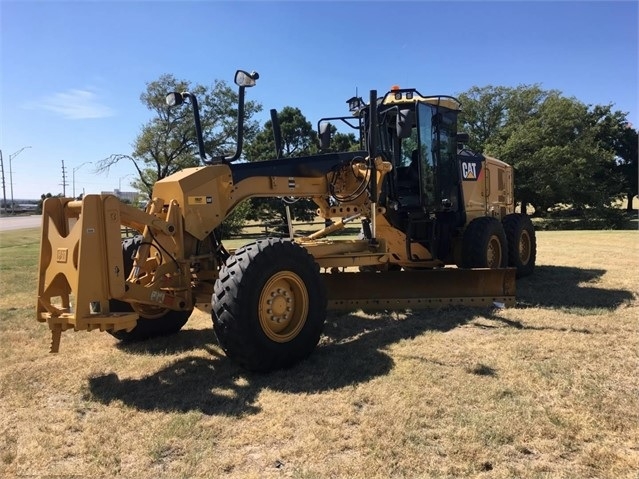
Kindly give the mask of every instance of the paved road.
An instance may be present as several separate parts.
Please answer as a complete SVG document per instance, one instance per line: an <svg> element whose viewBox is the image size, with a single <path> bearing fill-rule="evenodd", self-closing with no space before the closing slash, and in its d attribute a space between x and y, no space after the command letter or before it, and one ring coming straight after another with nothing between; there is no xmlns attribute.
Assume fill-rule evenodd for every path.
<svg viewBox="0 0 639 479"><path fill-rule="evenodd" d="M4 231L20 229L39 227L41 226L42 219L41 215L32 215L28 216L16 216L0 217L0 231Z"/></svg>

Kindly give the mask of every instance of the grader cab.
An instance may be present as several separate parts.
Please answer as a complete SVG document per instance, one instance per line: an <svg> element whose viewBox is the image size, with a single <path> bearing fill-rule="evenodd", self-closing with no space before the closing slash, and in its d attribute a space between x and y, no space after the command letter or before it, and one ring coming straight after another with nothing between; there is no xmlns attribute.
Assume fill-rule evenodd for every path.
<svg viewBox="0 0 639 479"><path fill-rule="evenodd" d="M281 137L277 115L272 112L276 149L275 158L251 163L236 162L242 155L244 89L255 85L259 75L238 70L234 80L239 87L238 148L230 156L212 157L204 149L197 97L187 92L172 92L166 98L171 107L191 103L202 166L186 169L157 182L145 212L124 204L111 195L87 195L81 202L59 197L45 200L38 284L37 320L48 323L53 334L52 351L58 351L62 331L101 329L122 340L137 340L179 332L195 308L211 311L215 334L227 355L248 369L266 371L289 366L309 355L319 342L327 310L429 308L450 305L487 306L498 304L511 307L515 302L515 278L533 272L536 251L535 234L528 217L514 212L513 173L509 164L464 149L465 135L457 132L457 116L462 106L453 96L423 95L414 89L392 89L381 97L371 90L368 104L359 97L349 100L350 116L323 118L318 123L321 154L293 158L279 159ZM254 197L310 198L316 203L318 215L333 222L308 236L266 237L229 252L224 246L217 229L239 203ZM331 122L342 122L359 132L361 150L329 153ZM359 237L344 239L333 234L350 224L360 224ZM124 226L140 233L135 237L122 241L119 230Z"/></svg>

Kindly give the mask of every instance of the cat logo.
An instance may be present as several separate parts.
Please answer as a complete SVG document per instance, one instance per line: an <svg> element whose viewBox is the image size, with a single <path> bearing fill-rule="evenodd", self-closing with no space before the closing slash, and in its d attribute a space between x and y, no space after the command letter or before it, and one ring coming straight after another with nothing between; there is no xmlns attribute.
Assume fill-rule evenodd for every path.
<svg viewBox="0 0 639 479"><path fill-rule="evenodd" d="M464 181L475 181L477 180L481 170L481 163L473 161L462 161L461 164L462 177Z"/></svg>

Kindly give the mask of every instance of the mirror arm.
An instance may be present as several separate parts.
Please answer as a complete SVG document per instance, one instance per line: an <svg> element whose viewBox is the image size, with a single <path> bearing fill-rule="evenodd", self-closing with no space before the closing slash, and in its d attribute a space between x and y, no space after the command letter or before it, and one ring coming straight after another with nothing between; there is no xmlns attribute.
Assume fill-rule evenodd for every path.
<svg viewBox="0 0 639 479"><path fill-rule="evenodd" d="M232 162L236 160L240 157L242 151L243 145L243 135L244 113L244 108L245 86L239 86L238 112L237 141L236 149L233 155L229 157L224 157L223 161L228 163Z"/></svg>
<svg viewBox="0 0 639 479"><path fill-rule="evenodd" d="M281 158L283 153L282 146L282 139L281 128L277 111L276 109L271 109L270 112L273 133L276 153L276 158L279 159Z"/></svg>
<svg viewBox="0 0 639 479"><path fill-rule="evenodd" d="M193 111L196 134L198 146L199 155L202 162L206 164L211 163L207 159L204 144L201 124L199 112L199 107L197 99L194 95L188 92L182 93L183 98L187 98L190 99Z"/></svg>

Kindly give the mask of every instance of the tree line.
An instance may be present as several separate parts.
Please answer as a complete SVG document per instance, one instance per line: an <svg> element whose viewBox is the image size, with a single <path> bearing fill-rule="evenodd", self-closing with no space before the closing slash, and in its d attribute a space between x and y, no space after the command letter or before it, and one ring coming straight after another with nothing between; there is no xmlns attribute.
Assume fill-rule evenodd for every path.
<svg viewBox="0 0 639 479"><path fill-rule="evenodd" d="M459 120L459 130L470 134L469 148L512 164L515 174L515 199L524 212L531 205L536 215L543 216L549 209L559 205L569 205L576 210L588 208L607 208L623 197L627 198L629 211L633 209L633 197L638 194L637 144L638 132L628 121L626 112L615 110L612 105L587 105L573 97L566 97L558 90L545 90L536 84L513 87L495 86L474 87L458 95L463 107ZM132 162L139 176L132 185L150 197L154 182L184 168L198 166L200 162L191 111L187 108L168 109L165 102L166 92L189 91L198 97L206 153L217 157L235 149L238 93L225 82L217 79L209 86L191 83L165 74L148 84L139 99L151 113L151 119L142 126L129 154L114 154L100 162L98 170L103 172L122 160ZM286 106L278 113L282 134L282 158L318 153L317 133L298 107ZM252 100L245 103L244 146L242 161L257 161L275 158L276 152L270 120L261 125L254 118L263 109L260 103ZM257 198L240 205L224 225L228 231L238 230L246 219L269 223L284 223L284 204L279 198ZM333 132L332 147L335 151L359 149L356 135ZM298 200L290 205L294 219L306 221L314 216L314 204L308 200ZM327 117L343 112L326 112Z"/></svg>

